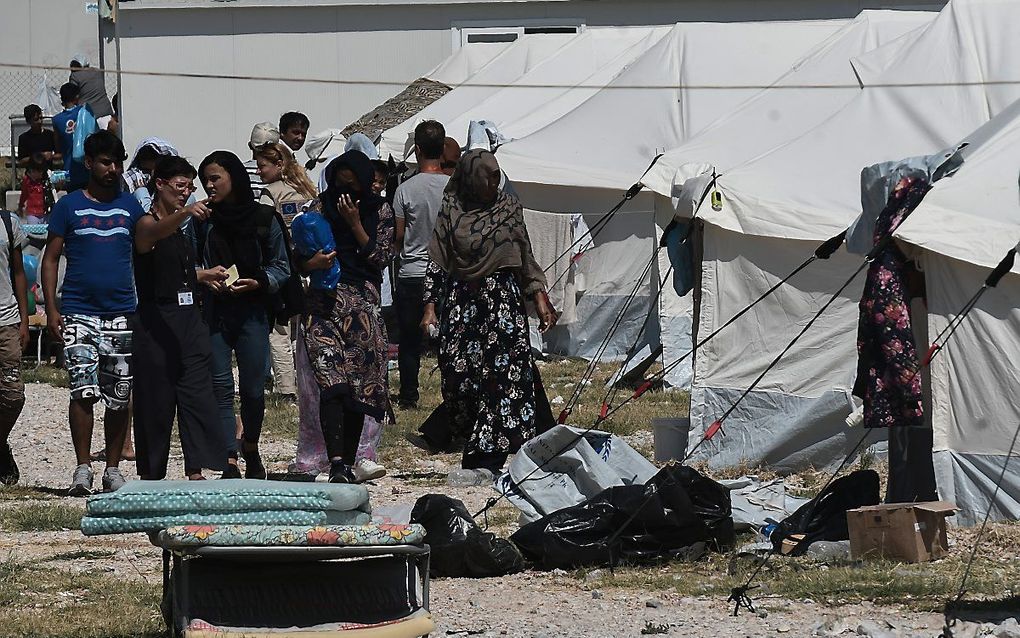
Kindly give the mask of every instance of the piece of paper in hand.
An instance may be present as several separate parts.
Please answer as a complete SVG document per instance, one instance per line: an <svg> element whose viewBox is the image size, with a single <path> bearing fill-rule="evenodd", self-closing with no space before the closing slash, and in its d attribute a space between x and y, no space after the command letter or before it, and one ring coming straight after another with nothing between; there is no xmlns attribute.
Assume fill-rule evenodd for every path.
<svg viewBox="0 0 1020 638"><path fill-rule="evenodd" d="M225 285L229 286L236 282L239 278L239 273L236 264L228 268L226 272L227 277L225 281L224 280Z"/></svg>

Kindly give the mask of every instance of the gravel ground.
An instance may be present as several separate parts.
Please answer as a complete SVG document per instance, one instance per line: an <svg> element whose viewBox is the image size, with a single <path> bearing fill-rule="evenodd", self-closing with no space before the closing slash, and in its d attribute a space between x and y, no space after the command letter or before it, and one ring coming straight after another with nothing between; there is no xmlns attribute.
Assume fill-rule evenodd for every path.
<svg viewBox="0 0 1020 638"><path fill-rule="evenodd" d="M439 624L438 635L468 635L538 637L639 636L648 626L655 625L664 633L677 636L716 638L723 636L808 636L812 635L937 636L943 622L942 616L893 607L879 607L868 603L830 608L808 601L793 601L764 597L758 601L768 614L731 616L732 607L720 598L683 598L671 592L648 592L613 589L602 592L563 573L530 572L507 577L481 580L433 579L432 608ZM71 570L101 569L122 578L143 579L156 586L160 581L160 555L141 534L87 539L75 530L17 535L0 534L0 556L12 552L21 560L48 558L76 550L91 550L90 558L71 561L59 558L48 565ZM10 440L22 470L22 484L60 490L68 484L74 461L66 419L67 390L34 383L28 387L25 411ZM406 479L387 477L370 487L374 506L411 504L424 493L441 492L462 499L473 512L492 494L487 487L449 488L439 479ZM293 455L293 442L267 441L263 447L266 458L284 459ZM391 473L443 470L430 460L412 468L390 468ZM171 460L171 476L182 476L182 461L178 451ZM95 449L102 446L101 419L97 419ZM80 499L59 498L46 501L82 504ZM126 476L134 480L133 464L123 464ZM285 462L278 461L274 470L285 470ZM0 502L0 507L12 506L12 502Z"/></svg>

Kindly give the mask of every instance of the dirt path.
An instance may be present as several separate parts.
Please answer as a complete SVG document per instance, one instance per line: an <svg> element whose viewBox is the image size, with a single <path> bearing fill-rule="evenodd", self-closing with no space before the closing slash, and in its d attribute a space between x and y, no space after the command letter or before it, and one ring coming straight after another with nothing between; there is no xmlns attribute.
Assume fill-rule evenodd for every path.
<svg viewBox="0 0 1020 638"><path fill-rule="evenodd" d="M601 591L596 580L591 582L567 574L530 572L507 577L481 580L434 579L431 605L440 626L438 635L462 635L539 637L639 636L646 627L655 627L669 635L689 637L852 635L863 622L868 635L892 625L901 636L937 636L942 620L941 615L863 604L830 608L811 602L764 598L758 601L766 613L731 616L732 607L719 597L682 597L670 591L647 592L613 588ZM155 586L160 582L160 554L141 534L86 539L78 531L0 533L0 556L13 552L18 560L45 560L49 567L78 571L98 569L120 578L141 579ZM24 416L10 439L22 471L22 484L56 490L67 486L74 463L66 421L66 390L38 384L29 385ZM488 488L448 488L439 480L410 480L388 477L371 486L373 505L412 504L422 494L442 491L463 500L473 512L492 494ZM264 446L266 457L285 459L293 454L292 442L268 441ZM82 500L51 496L45 502L83 506ZM180 476L182 469L179 449L171 460L171 476ZM424 461L411 468L390 468L392 473L429 469ZM513 511L503 512L504 528L512 525ZM0 507L18 507L25 501L0 501ZM101 447L101 428L97 423L96 448ZM127 474L134 480L133 466L124 465Z"/></svg>

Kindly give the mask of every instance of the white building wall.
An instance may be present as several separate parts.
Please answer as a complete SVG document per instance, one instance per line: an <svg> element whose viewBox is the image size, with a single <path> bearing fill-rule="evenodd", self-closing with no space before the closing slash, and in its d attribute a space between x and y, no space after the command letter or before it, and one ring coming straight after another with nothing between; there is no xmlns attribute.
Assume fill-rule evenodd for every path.
<svg viewBox="0 0 1020 638"><path fill-rule="evenodd" d="M122 103L125 140L130 149L143 136L158 135L175 142L184 154L196 161L213 149L224 148L247 154L246 142L253 123L276 120L283 111L299 110L310 116L313 132L329 127L342 127L395 94L447 57L454 47L455 25L513 26L527 22L573 23L579 20L590 27L710 20L810 19L855 16L862 8L879 5L855 0L689 0L685 1L645 0L498 2L491 1L435 3L396 2L359 5L341 0L285 3L281 0L241 0L228 4L203 0L136 0L122 4L120 29L124 70L313 79L317 82L175 78L124 74ZM937 9L942 2L926 3ZM902 4L893 0L881 6Z"/></svg>
<svg viewBox="0 0 1020 638"><path fill-rule="evenodd" d="M84 0L6 0L0 3L0 115L2 119L0 138L0 152L9 152L8 116L21 114L25 105L36 102L41 79L54 88L67 81L67 64L76 53L85 53L91 57L94 65L98 66L99 50L97 14L86 14ZM57 71L47 72L5 65L34 65L60 67Z"/></svg>

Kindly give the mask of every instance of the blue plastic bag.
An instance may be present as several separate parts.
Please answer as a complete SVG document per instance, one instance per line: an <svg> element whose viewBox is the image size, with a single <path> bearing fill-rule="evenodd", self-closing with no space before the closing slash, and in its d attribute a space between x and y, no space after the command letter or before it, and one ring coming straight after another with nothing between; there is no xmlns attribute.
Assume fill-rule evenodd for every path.
<svg viewBox="0 0 1020 638"><path fill-rule="evenodd" d="M85 156L84 145L86 139L98 130L98 124L90 106L86 105L77 113L76 123L72 138L72 161L83 165Z"/></svg>
<svg viewBox="0 0 1020 638"><path fill-rule="evenodd" d="M296 251L299 255L306 259L312 256L320 250L327 253L334 251L336 247L331 227L319 211L310 210L294 218L292 223L291 232ZM325 290L332 290L336 288L340 277L340 266L335 258L328 269L311 271L310 276L310 287Z"/></svg>

